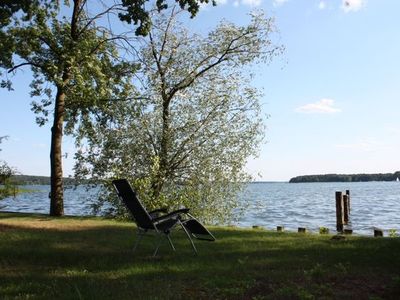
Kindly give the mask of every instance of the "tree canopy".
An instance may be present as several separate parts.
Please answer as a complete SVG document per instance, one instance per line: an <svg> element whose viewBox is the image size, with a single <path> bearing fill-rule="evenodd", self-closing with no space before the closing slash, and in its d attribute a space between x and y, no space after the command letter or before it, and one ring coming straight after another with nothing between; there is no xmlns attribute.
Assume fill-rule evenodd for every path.
<svg viewBox="0 0 400 300"><path fill-rule="evenodd" d="M162 206L177 207L183 205L191 208L194 213L205 221L213 222L229 220L238 204L236 194L241 183L250 179L244 168L248 158L257 155L259 145L264 135L263 118L260 107L261 92L251 85L251 66L257 63L265 63L281 53L282 47L273 43L271 39L275 30L272 19L259 14L252 15L250 25L238 26L224 21L206 36L190 33L179 21L180 11L172 9L153 17L153 26L148 35L138 40L135 50L140 67L134 81L138 95L134 100L114 103L113 116L107 123L98 123L92 135L87 138L88 147L83 146L77 157L76 174L83 177L88 176L96 180L129 177L149 208ZM120 212L120 207L115 206L115 212ZM105 199L111 197L107 192Z"/></svg>
<svg viewBox="0 0 400 300"><path fill-rule="evenodd" d="M129 44L128 37L114 34L108 27L97 25L100 19L114 16L119 13L121 20L137 25L136 35L146 35L151 27L151 21L145 4L148 0L135 1L125 0L108 3L97 1L90 3L86 0L59 1L43 0L25 1L6 0L0 2L0 73L1 79L0 86L12 90L12 80L8 74L13 74L23 67L30 67L33 74L33 80L31 84L31 96L43 98L39 101L33 102L32 109L37 115L37 121L40 126L46 123L50 114L53 121L50 155L51 175L51 194L50 215L63 215L62 152L62 139L65 128L67 133L72 133L80 122L86 123L85 129L89 130L89 123L94 119L99 118L98 112L105 110L97 107L106 105L112 99L126 98L131 88L129 80L130 76L135 70L135 62L122 61L117 41L124 41ZM200 4L210 0L179 0L179 5L189 11L192 17L197 13ZM156 0L157 11L167 9L169 0ZM80 136L87 134L81 130Z"/></svg>
<svg viewBox="0 0 400 300"><path fill-rule="evenodd" d="M138 35L146 36L149 32L152 26L151 11L146 9L145 4L150 0L122 0L122 5L127 10L119 14L120 19L129 23L129 24L133 22L137 26L136 33ZM200 3L211 3L216 6L216 0L176 0L172 1L164 0L157 0L155 4L156 8L158 12L168 9L168 2L172 2L178 3L181 9L186 9L191 15L192 18L197 14L200 8Z"/></svg>
<svg viewBox="0 0 400 300"><path fill-rule="evenodd" d="M32 102L32 109L37 115L37 121L40 126L47 122L50 114L53 122L50 154L51 158L51 176L52 180L50 214L55 215L63 215L62 154L61 146L64 127L71 134L80 122L88 123L96 116L94 111L100 106L105 105L110 99L126 97L130 86L127 74L134 72L135 67L131 63L121 62L115 41L121 38L112 34L104 27L99 26L95 23L100 17L109 12L108 8L96 14L89 14L86 10L86 1L80 0L74 0L70 7L67 0L63 13L57 1L36 1L37 5L31 5L26 13L29 17L22 17L17 14L8 18L7 24L1 28L1 32L4 37L0 46L0 67L7 70L7 73L12 74L24 67L30 67L33 77L31 85L31 96L40 97L38 101ZM8 77L2 83L3 87L13 88ZM17 11L18 7L8 6L10 14Z"/></svg>

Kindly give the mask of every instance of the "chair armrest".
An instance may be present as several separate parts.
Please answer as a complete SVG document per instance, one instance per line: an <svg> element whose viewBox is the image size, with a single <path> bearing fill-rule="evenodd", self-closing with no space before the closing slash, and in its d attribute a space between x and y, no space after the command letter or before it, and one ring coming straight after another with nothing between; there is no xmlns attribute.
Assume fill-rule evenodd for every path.
<svg viewBox="0 0 400 300"><path fill-rule="evenodd" d="M182 208L184 209L179 209L162 216L155 218L153 218L153 222L155 223L168 219L170 219L178 215L184 214L189 212L189 208Z"/></svg>

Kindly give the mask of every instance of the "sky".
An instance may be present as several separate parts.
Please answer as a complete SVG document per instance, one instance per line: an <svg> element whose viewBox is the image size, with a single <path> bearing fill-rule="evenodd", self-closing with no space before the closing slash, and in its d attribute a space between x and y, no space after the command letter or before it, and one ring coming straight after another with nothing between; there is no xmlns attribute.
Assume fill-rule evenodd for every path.
<svg viewBox="0 0 400 300"><path fill-rule="evenodd" d="M400 0L219 0L217 7L203 6L198 15L186 24L195 31L207 32L223 19L242 24L249 22L249 12L263 9L267 16L274 17L279 33L274 36L274 41L285 46L285 52L268 65L257 66L253 84L265 92L261 100L266 122L266 141L261 145L259 157L249 159L246 169L259 180L266 181L287 181L292 177L300 175L336 173L346 174L357 173L391 173L400 170L400 26ZM30 109L29 85L32 78L29 70L18 72L14 79L14 92L0 90L0 136L10 136L1 145L0 160L4 160L23 174L48 176L50 172L49 152L50 144L50 126L38 127L35 122L35 115ZM63 152L68 154L63 161L65 176L72 175L74 144L72 138L64 137Z"/></svg>

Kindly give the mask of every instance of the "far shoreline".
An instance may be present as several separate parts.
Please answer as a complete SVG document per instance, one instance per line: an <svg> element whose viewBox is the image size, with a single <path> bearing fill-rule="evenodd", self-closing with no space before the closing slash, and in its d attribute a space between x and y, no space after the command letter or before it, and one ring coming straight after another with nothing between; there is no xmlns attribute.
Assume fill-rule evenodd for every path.
<svg viewBox="0 0 400 300"><path fill-rule="evenodd" d="M381 173L367 174L363 173L359 174L327 174L309 175L305 175L294 177L289 180L289 183L310 183L333 182L374 182L372 181L380 182L384 181L388 182L393 181L399 181L400 175L400 171L397 171L393 173Z"/></svg>

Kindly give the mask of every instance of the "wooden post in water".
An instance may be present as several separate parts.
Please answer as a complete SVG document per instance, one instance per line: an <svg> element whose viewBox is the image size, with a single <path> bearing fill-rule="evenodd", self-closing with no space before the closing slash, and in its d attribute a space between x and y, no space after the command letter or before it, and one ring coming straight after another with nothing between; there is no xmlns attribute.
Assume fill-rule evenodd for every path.
<svg viewBox="0 0 400 300"><path fill-rule="evenodd" d="M347 194L345 195L343 195L343 204L344 220L344 224L347 225L348 225L349 219L349 198Z"/></svg>
<svg viewBox="0 0 400 300"><path fill-rule="evenodd" d="M306 228L302 227L298 227L298 233L306 233Z"/></svg>
<svg viewBox="0 0 400 300"><path fill-rule="evenodd" d="M343 197L342 192L338 191L337 191L335 195L336 197L336 212L337 230L339 232L343 232L344 217L343 208Z"/></svg>
<svg viewBox="0 0 400 300"><path fill-rule="evenodd" d="M378 228L374 228L374 237L383 237L383 230Z"/></svg>
<svg viewBox="0 0 400 300"><path fill-rule="evenodd" d="M351 207L350 194L350 190L346 190L346 194L348 198L348 212L350 216L351 211Z"/></svg>

